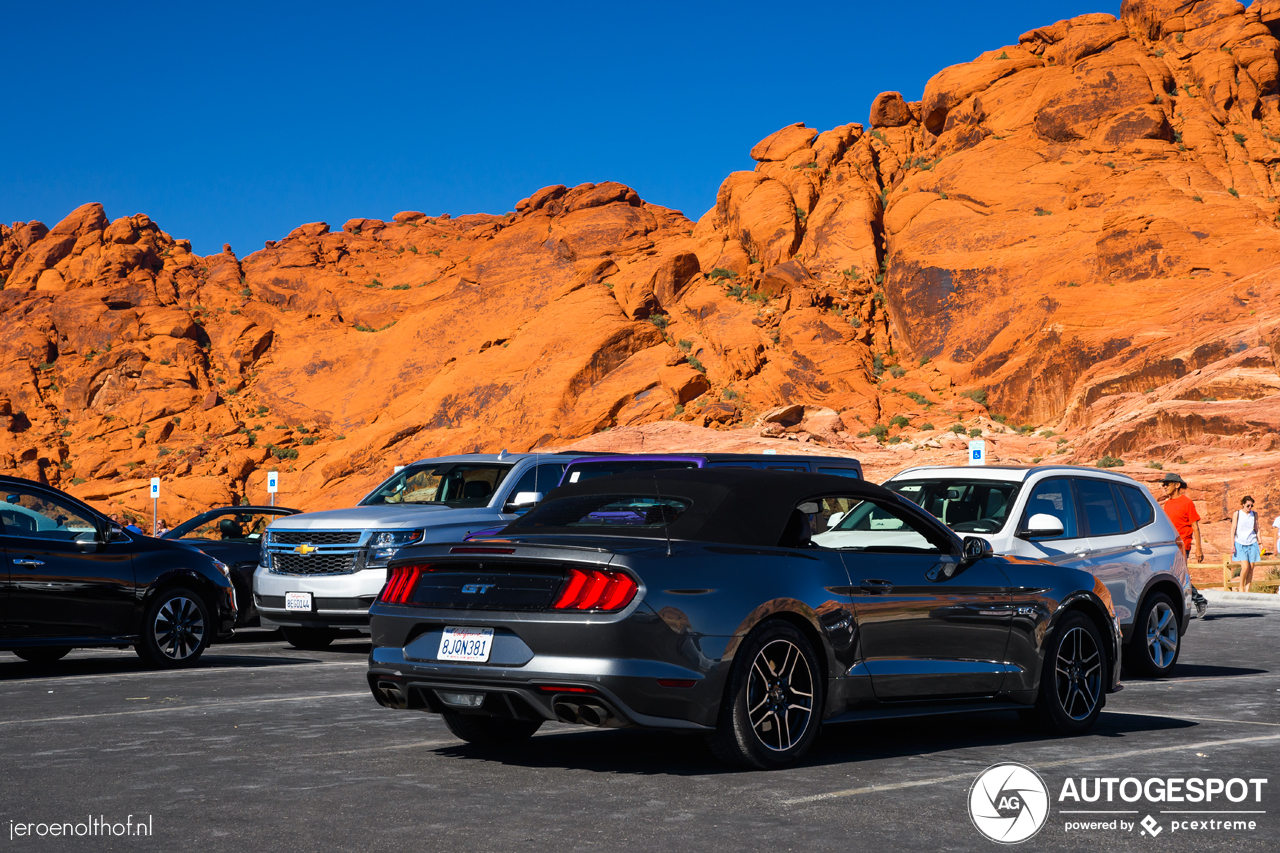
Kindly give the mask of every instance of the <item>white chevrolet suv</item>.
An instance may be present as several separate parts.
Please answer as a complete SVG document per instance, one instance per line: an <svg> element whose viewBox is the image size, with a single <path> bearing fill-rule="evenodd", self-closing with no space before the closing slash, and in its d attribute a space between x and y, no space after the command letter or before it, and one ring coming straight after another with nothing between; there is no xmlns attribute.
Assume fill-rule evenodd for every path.
<svg viewBox="0 0 1280 853"><path fill-rule="evenodd" d="M1099 469L1071 466L925 466L903 470L883 485L923 507L959 534L987 539L997 554L1032 558L1090 571L1109 589L1124 638L1126 671L1138 677L1160 677L1170 673L1179 655L1182 636L1190 620L1192 587L1182 544L1174 528L1148 489L1132 478Z"/></svg>
<svg viewBox="0 0 1280 853"><path fill-rule="evenodd" d="M369 629L368 610L386 583L387 565L399 549L412 544L460 542L477 530L506 524L541 500L543 493L555 487L569 462L586 454L506 454L469 454L422 460L407 466L382 483L352 508L292 515L273 522L262 537L259 565L254 574L253 594L263 627L280 627L287 641L298 648L315 649L329 645L341 628Z"/></svg>

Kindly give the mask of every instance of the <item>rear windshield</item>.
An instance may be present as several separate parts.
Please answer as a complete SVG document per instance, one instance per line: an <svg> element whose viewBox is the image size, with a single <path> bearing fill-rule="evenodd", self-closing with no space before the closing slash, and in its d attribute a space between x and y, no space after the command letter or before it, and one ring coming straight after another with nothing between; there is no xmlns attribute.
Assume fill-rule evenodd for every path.
<svg viewBox="0 0 1280 853"><path fill-rule="evenodd" d="M530 511L506 529L509 534L517 529L528 531L551 528L593 531L650 529L661 529L677 520L691 508L693 502L682 498L659 498L653 495L584 495L550 500Z"/></svg>
<svg viewBox="0 0 1280 853"><path fill-rule="evenodd" d="M572 484L625 472L695 468L700 466L694 460L610 460L581 463L571 463L566 469L560 484Z"/></svg>
<svg viewBox="0 0 1280 853"><path fill-rule="evenodd" d="M373 491L360 502L360 506L396 504L437 504L455 507L480 507L488 505L499 485L511 469L510 465L491 463L424 463L406 467Z"/></svg>
<svg viewBox="0 0 1280 853"><path fill-rule="evenodd" d="M999 532L1007 523L1021 485L1020 483L977 479L955 479L922 480L918 479L886 482L885 486L930 512L955 532L991 534Z"/></svg>

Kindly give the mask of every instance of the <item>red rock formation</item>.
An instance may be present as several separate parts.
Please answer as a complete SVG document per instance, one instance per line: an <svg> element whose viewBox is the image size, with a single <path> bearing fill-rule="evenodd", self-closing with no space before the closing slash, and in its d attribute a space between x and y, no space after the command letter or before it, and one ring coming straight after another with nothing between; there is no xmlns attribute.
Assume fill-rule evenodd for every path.
<svg viewBox="0 0 1280 853"><path fill-rule="evenodd" d="M755 169L727 176L714 205L696 224L616 183L543 187L507 214L348 220L340 232L312 222L242 259L229 250L201 259L141 214L109 222L100 205L83 205L51 230L37 222L0 226L0 469L56 483L92 499L140 510L147 476L173 483L168 515L261 493L267 468L283 469L284 502L315 508L352 501L399 461L450 451L538 448L646 436L653 450L679 421L709 444L724 433L863 454L876 474L919 459L951 459L974 429L998 445L1000 459L1094 462L1107 455L1187 473L1215 519L1222 489L1280 503L1275 411L1280 410L1277 226L1280 155L1280 2L1125 0L1119 17L1098 13L1052 24L933 76L917 104L884 92L871 107L871 132L854 123L821 132L794 123L752 147ZM757 418L797 407L802 424ZM1157 480L1159 468L1121 469Z"/></svg>

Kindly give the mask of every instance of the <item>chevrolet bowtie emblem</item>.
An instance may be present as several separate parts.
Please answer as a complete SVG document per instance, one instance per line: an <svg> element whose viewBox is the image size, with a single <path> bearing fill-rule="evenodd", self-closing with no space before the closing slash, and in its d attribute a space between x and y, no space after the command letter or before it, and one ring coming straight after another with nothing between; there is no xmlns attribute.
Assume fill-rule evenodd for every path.
<svg viewBox="0 0 1280 853"><path fill-rule="evenodd" d="M319 550L317 547L305 543L298 546L294 549L294 553L301 555L308 555Z"/></svg>

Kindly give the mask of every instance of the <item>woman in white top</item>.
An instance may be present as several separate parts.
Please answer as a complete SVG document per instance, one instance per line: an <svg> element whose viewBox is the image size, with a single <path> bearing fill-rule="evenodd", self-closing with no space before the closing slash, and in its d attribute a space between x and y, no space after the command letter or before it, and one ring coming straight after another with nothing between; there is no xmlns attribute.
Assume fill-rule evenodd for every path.
<svg viewBox="0 0 1280 853"><path fill-rule="evenodd" d="M1234 514L1234 551L1233 560L1243 563L1240 579L1239 591L1247 592L1252 581L1253 566L1260 558L1257 515L1254 511L1254 500L1250 495L1241 499L1241 509Z"/></svg>

